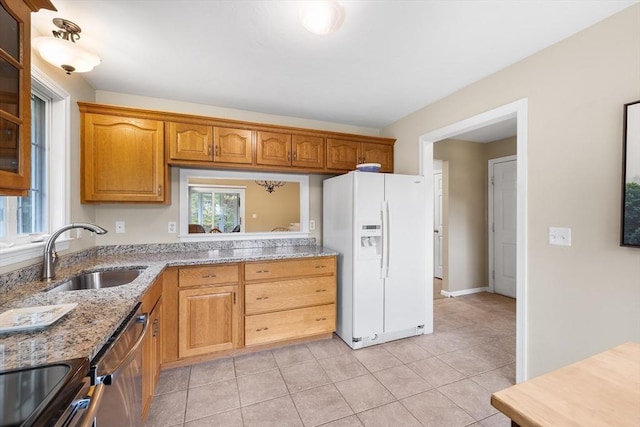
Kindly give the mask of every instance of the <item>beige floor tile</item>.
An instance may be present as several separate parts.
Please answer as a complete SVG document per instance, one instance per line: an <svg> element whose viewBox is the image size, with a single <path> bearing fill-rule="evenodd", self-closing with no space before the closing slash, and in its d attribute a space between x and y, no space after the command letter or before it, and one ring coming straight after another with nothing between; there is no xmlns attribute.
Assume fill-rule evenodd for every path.
<svg viewBox="0 0 640 427"><path fill-rule="evenodd" d="M427 358L433 356L428 352L409 339L403 339L383 344L383 348L384 348L396 357L403 363L407 363Z"/></svg>
<svg viewBox="0 0 640 427"><path fill-rule="evenodd" d="M492 343L485 343L468 349L469 354L473 355L491 364L494 369L515 362L515 355L509 352L506 352L496 346Z"/></svg>
<svg viewBox="0 0 640 427"><path fill-rule="evenodd" d="M364 375L370 372L350 353L346 353L337 356L321 359L318 361L332 381L336 382L363 375Z"/></svg>
<svg viewBox="0 0 640 427"><path fill-rule="evenodd" d="M438 333L428 334L412 338L411 339L414 343L434 355L437 355L454 351L460 349L460 343L447 337L446 332Z"/></svg>
<svg viewBox="0 0 640 427"><path fill-rule="evenodd" d="M161 370L157 386L156 385L155 395L159 395L173 392L187 389L189 385L189 379L191 368L188 366Z"/></svg>
<svg viewBox="0 0 640 427"><path fill-rule="evenodd" d="M463 379L464 375L436 357L426 359L408 364L407 366L430 384L437 387Z"/></svg>
<svg viewBox="0 0 640 427"><path fill-rule="evenodd" d="M401 402L411 413L415 417L426 427L461 427L466 426L474 421L472 417L442 394L436 390L432 390L404 399Z"/></svg>
<svg viewBox="0 0 640 427"><path fill-rule="evenodd" d="M441 360L462 374L467 377L476 375L495 369L496 365L490 361L487 361L474 355L469 352L469 349L463 349L437 356L437 358Z"/></svg>
<svg viewBox="0 0 640 427"><path fill-rule="evenodd" d="M378 345L365 348L354 351L353 354L369 371L374 372L392 367L402 365L401 361L382 346Z"/></svg>
<svg viewBox="0 0 640 427"><path fill-rule="evenodd" d="M235 410L228 411L185 423L183 427L243 427L243 418L240 409L233 409Z"/></svg>
<svg viewBox="0 0 640 427"><path fill-rule="evenodd" d="M399 402L394 402L389 404L368 410L357 415L363 423L365 427L420 427L421 423Z"/></svg>
<svg viewBox="0 0 640 427"><path fill-rule="evenodd" d="M340 338L334 336L332 339L323 340L311 342L306 344L308 349L309 349L316 359L321 359L339 355L351 352L351 348L344 343Z"/></svg>
<svg viewBox="0 0 640 427"><path fill-rule="evenodd" d="M227 358L192 365L191 370L191 375L189 385L191 387L196 387L221 381L231 380L235 378L235 373L233 359Z"/></svg>
<svg viewBox="0 0 640 427"><path fill-rule="evenodd" d="M347 417L327 423L322 425L322 427L361 427L364 425L360 421L356 415L352 415Z"/></svg>
<svg viewBox="0 0 640 427"><path fill-rule="evenodd" d="M303 426L302 422L290 396L286 396L270 400L242 408L242 413L245 427L255 426L264 427L294 427Z"/></svg>
<svg viewBox="0 0 640 427"><path fill-rule="evenodd" d="M189 389L187 401L186 414L185 421L190 421L216 414L240 407L240 403L237 384L235 379L215 383Z"/></svg>
<svg viewBox="0 0 640 427"><path fill-rule="evenodd" d="M373 375L398 399L400 399L426 391L434 387L404 364L400 366L377 372Z"/></svg>
<svg viewBox="0 0 640 427"><path fill-rule="evenodd" d="M512 353L515 357L516 353L516 338L515 334L511 335L507 335L503 337L497 339L491 342L494 346L498 347L501 351Z"/></svg>
<svg viewBox="0 0 640 427"><path fill-rule="evenodd" d="M354 412L358 413L396 400L396 399L372 374L362 376L336 383L335 385Z"/></svg>
<svg viewBox="0 0 640 427"><path fill-rule="evenodd" d="M146 422L146 427L166 427L178 425L184 422L186 402L187 402L187 391L183 390L177 392L169 393L156 396L153 399Z"/></svg>
<svg viewBox="0 0 640 427"><path fill-rule="evenodd" d="M245 406L282 396L288 395L288 390L280 372L277 368L272 370L237 378L241 406Z"/></svg>
<svg viewBox="0 0 640 427"><path fill-rule="evenodd" d="M330 383L332 382L318 362L314 358L314 360L286 367L280 369L288 389L290 393L294 393Z"/></svg>
<svg viewBox="0 0 640 427"><path fill-rule="evenodd" d="M234 358L234 362L236 375L238 377L249 375L277 368L276 362L271 351L262 351L257 353L239 356Z"/></svg>
<svg viewBox="0 0 640 427"><path fill-rule="evenodd" d="M480 425L483 427L511 427L511 421L508 417L501 413L497 413L493 415L480 421Z"/></svg>
<svg viewBox="0 0 640 427"><path fill-rule="evenodd" d="M332 384L293 394L291 396L305 426L317 426L332 421L340 419L353 414L353 412L349 406L335 386Z"/></svg>
<svg viewBox="0 0 640 427"><path fill-rule="evenodd" d="M510 386L515 385L515 364L512 364L469 378L490 392L494 393Z"/></svg>
<svg viewBox="0 0 640 427"><path fill-rule="evenodd" d="M440 387L437 389L474 418L476 421L481 420L498 412L490 403L491 396L490 392L469 379L465 379L460 381Z"/></svg>
<svg viewBox="0 0 640 427"><path fill-rule="evenodd" d="M279 367L284 367L316 359L304 343L303 344L295 345L272 349L273 355Z"/></svg>

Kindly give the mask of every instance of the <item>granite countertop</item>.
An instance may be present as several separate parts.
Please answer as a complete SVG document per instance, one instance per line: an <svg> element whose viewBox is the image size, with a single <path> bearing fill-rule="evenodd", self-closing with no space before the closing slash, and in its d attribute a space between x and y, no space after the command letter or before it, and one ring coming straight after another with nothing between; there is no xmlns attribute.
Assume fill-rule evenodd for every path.
<svg viewBox="0 0 640 427"><path fill-rule="evenodd" d="M0 294L0 313L15 308L59 304L78 303L77 307L51 326L43 329L23 332L0 333L0 371L22 367L38 365L76 358L93 358L142 297L148 288L166 267L213 264L219 263L329 256L338 255L335 251L317 246L279 246L267 247L204 249L168 252L147 252L135 250L135 245L95 253L78 262L56 269L56 279L50 282L35 280L24 282ZM129 284L111 288L88 290L66 291L52 293L42 292L52 288L74 275L88 271L119 269L128 267L145 267L144 272Z"/></svg>

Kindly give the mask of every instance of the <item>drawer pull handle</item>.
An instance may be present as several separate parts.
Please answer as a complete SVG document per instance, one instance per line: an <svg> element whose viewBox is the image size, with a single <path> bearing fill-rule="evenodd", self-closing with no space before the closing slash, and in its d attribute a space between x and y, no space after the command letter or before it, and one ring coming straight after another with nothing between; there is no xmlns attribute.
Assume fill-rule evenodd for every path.
<svg viewBox="0 0 640 427"><path fill-rule="evenodd" d="M256 300L265 300L270 298L268 296L264 296L262 297L256 297Z"/></svg>
<svg viewBox="0 0 640 427"><path fill-rule="evenodd" d="M322 321L326 320L326 317L321 317L323 318L316 318L315 321Z"/></svg>
<svg viewBox="0 0 640 427"><path fill-rule="evenodd" d="M206 274L201 276L203 277L201 278L215 278L216 276L216 274Z"/></svg>
<svg viewBox="0 0 640 427"><path fill-rule="evenodd" d="M263 327L265 328L260 328L256 329L256 333L257 332L265 331L269 329L268 327Z"/></svg>
<svg viewBox="0 0 640 427"><path fill-rule="evenodd" d="M317 289L319 290L314 291L318 293L323 292L327 292L327 290L325 289Z"/></svg>
<svg viewBox="0 0 640 427"><path fill-rule="evenodd" d="M328 266L324 265L316 265L315 267L316 269L325 268Z"/></svg>
<svg viewBox="0 0 640 427"><path fill-rule="evenodd" d="M267 273L270 271L268 270L258 270L255 272L259 274L262 273Z"/></svg>

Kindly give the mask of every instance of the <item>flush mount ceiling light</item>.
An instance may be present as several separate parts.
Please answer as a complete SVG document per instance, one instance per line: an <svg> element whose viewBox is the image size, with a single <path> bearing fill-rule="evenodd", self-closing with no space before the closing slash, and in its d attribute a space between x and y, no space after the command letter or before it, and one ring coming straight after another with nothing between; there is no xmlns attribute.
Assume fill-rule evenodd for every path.
<svg viewBox="0 0 640 427"><path fill-rule="evenodd" d="M287 183L280 181L260 180L256 180L255 183L260 186L264 187L267 192L272 193L274 192L276 188L284 186Z"/></svg>
<svg viewBox="0 0 640 427"><path fill-rule="evenodd" d="M54 37L37 37L32 42L34 47L43 59L52 64L63 69L68 74L75 72L87 72L91 70L100 63L100 59L94 54L78 46L76 42L80 37L81 28L76 24L65 19L55 18L52 22L61 30L53 30L52 32Z"/></svg>
<svg viewBox="0 0 640 427"><path fill-rule="evenodd" d="M344 9L342 5L335 0L312 0L307 2L303 7L301 15L303 24L306 29L314 34L325 35L332 33L338 30L344 21Z"/></svg>

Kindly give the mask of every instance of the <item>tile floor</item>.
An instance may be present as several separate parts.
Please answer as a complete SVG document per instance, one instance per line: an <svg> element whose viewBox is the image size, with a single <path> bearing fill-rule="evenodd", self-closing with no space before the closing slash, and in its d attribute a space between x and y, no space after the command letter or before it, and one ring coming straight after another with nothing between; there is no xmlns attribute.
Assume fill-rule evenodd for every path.
<svg viewBox="0 0 640 427"><path fill-rule="evenodd" d="M354 351L338 338L281 348L179 368L163 370L147 421L146 427L169 426L195 427L200 426L408 426L487 426L510 426L509 420L490 405L490 393L515 384L515 301L498 295L483 293L454 298L434 300L435 330L433 334L409 338Z"/></svg>

